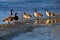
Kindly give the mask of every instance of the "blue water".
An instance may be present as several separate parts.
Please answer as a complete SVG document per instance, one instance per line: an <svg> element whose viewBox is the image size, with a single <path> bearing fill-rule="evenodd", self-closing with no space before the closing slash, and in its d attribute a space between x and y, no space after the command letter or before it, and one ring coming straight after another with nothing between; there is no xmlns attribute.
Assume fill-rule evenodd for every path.
<svg viewBox="0 0 60 40"><path fill-rule="evenodd" d="M36 8L38 11L39 12L45 16L42 17L45 17L46 16L45 11L47 7L49 11L50 9L50 11L55 13L58 14L60 13L60 0L18 0L20 1L16 0L1 0L0 3L0 23L1 23L3 19L10 15L10 10L13 9L14 9L13 13L17 12L19 17L21 18L23 14L23 12L26 12L32 15L33 16L34 9Z"/></svg>

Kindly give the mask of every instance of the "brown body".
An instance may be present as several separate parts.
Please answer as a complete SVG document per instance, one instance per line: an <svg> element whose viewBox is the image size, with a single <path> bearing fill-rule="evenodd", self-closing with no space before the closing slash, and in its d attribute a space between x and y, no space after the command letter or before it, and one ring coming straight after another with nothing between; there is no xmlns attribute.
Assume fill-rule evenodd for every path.
<svg viewBox="0 0 60 40"><path fill-rule="evenodd" d="M48 11L50 10L46 10L46 15L49 17L55 16L55 14L51 12Z"/></svg>
<svg viewBox="0 0 60 40"><path fill-rule="evenodd" d="M33 17L32 16L26 13L24 13L23 17L26 19Z"/></svg>
<svg viewBox="0 0 60 40"><path fill-rule="evenodd" d="M35 17L39 17L44 16L40 13L35 12L35 14L34 12Z"/></svg>
<svg viewBox="0 0 60 40"><path fill-rule="evenodd" d="M37 12L37 10L34 11L34 15L38 20L40 16L41 17L44 15L42 14Z"/></svg>
<svg viewBox="0 0 60 40"><path fill-rule="evenodd" d="M8 22L10 25L10 23L13 19L13 17L8 17L2 21L4 22Z"/></svg>

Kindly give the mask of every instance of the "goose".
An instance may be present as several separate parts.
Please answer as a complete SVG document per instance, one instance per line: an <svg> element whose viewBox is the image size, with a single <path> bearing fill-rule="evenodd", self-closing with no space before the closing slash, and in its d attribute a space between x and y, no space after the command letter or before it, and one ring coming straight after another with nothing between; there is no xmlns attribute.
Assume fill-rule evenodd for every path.
<svg viewBox="0 0 60 40"><path fill-rule="evenodd" d="M37 10L35 8L34 15L38 20L40 16L41 17L44 15L42 14L37 12Z"/></svg>
<svg viewBox="0 0 60 40"><path fill-rule="evenodd" d="M32 18L33 17L25 12L24 13L23 17L26 19Z"/></svg>
<svg viewBox="0 0 60 40"><path fill-rule="evenodd" d="M46 10L46 14L49 18L55 16L55 14L51 12L48 11L50 10Z"/></svg>
<svg viewBox="0 0 60 40"><path fill-rule="evenodd" d="M14 17L12 11L14 10L9 11L11 12L10 16L4 19L3 22L8 22L9 25L10 23L13 19Z"/></svg>
<svg viewBox="0 0 60 40"><path fill-rule="evenodd" d="M17 15L17 14L16 12L14 17L15 23L18 22L19 18Z"/></svg>
<svg viewBox="0 0 60 40"><path fill-rule="evenodd" d="M26 20L25 21L25 22L29 22L27 19L29 19L33 17L31 15L26 13L25 11L23 15L23 16Z"/></svg>

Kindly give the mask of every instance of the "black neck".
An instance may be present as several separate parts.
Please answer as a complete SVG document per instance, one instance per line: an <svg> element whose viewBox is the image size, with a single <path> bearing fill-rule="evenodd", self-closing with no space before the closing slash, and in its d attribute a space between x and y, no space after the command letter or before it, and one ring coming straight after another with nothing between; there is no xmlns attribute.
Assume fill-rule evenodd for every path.
<svg viewBox="0 0 60 40"><path fill-rule="evenodd" d="M37 12L37 10L36 8L34 12Z"/></svg>
<svg viewBox="0 0 60 40"><path fill-rule="evenodd" d="M26 14L26 12L23 13Z"/></svg>
<svg viewBox="0 0 60 40"><path fill-rule="evenodd" d="M15 13L15 16L17 16L17 13Z"/></svg>
<svg viewBox="0 0 60 40"><path fill-rule="evenodd" d="M48 11L50 10L45 10Z"/></svg>
<svg viewBox="0 0 60 40"><path fill-rule="evenodd" d="M11 11L11 15L13 15L12 10Z"/></svg>

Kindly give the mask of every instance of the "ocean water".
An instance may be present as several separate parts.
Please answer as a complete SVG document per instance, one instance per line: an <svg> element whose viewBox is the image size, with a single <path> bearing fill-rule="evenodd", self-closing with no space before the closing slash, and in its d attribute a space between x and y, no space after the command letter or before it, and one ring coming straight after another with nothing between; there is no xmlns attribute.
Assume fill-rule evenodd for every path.
<svg viewBox="0 0 60 40"><path fill-rule="evenodd" d="M46 18L47 16L46 16L45 11L46 11L46 8L52 12L56 14L60 14L60 0L0 0L0 24L5 24L5 22L2 22L4 18L4 19L10 15L10 11L11 9L14 9L13 14L15 14L17 12L20 19L22 19L23 15L24 12L26 12L33 16L34 19L34 15L33 12L34 12L34 10L36 7L37 11L45 16L42 17L42 18ZM32 29L32 32L27 32L27 33L19 33L19 34L17 34L17 36L14 36L12 35L12 36L9 36L9 35L3 38L2 36L2 39L0 39L0 40L60 40L60 31L59 30L60 30L60 23L57 23L57 22L60 22L60 20L59 19L56 19L57 21L56 24L51 24L51 25L43 25L42 26L41 25L39 27ZM5 32L7 34L14 31L22 31L20 30L21 28L25 28L26 29L27 27L25 28L25 27L21 27L21 26L15 28L14 27L7 27L5 28L5 27L0 27L5 30L4 31L3 30L2 31L0 31L0 35L3 34L5 35ZM54 23L55 22L54 19L49 19L49 21L51 21L51 23ZM46 23L49 24L49 22ZM46 21L48 21L48 19ZM53 22L51 20L53 20ZM9 31L11 31L9 32ZM19 29L20 28L20 29ZM9 37L8 37L9 36Z"/></svg>

